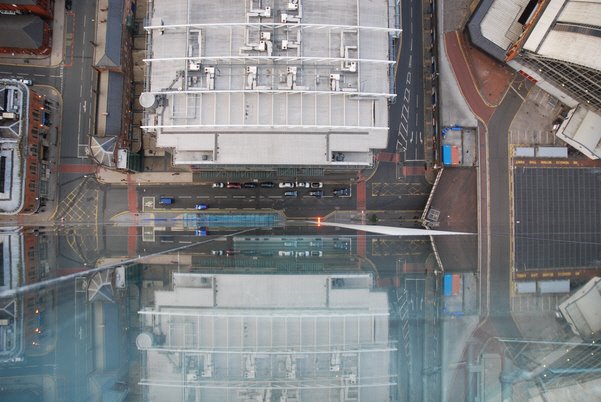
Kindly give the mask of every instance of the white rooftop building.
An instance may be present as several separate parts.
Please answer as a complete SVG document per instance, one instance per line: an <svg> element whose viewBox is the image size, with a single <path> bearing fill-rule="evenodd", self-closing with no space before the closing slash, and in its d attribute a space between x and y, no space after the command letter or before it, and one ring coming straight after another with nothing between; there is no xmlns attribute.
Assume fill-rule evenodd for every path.
<svg viewBox="0 0 601 402"><path fill-rule="evenodd" d="M142 352L143 363L141 383L148 400L268 401L389 401L397 380L390 370L396 346L389 340L389 305L387 293L373 289L373 278L366 274L338 275L296 275L291 281L290 275L246 275L173 273L173 291L155 291L155 308L140 311L145 327L153 329L139 335L135 343Z"/></svg>
<svg viewBox="0 0 601 402"><path fill-rule="evenodd" d="M146 92L141 95L140 103L147 110L142 129L156 134L157 146L172 149L174 164L247 166L251 165L344 167L372 165L372 150L386 148L388 129L388 101L395 96L390 90L394 60L390 55L390 38L401 31L394 28L394 9L387 0L332 0L325 2L317 0L173 0L150 2L147 30L148 39Z"/></svg>
<svg viewBox="0 0 601 402"><path fill-rule="evenodd" d="M579 105L578 112L574 113L571 126L565 130L565 125L556 135L589 157L595 159L599 157L599 126L593 126L601 110L601 34L601 0L580 1L574 0L482 0L469 22L468 27L472 41L494 57L505 62L565 104L574 109Z"/></svg>

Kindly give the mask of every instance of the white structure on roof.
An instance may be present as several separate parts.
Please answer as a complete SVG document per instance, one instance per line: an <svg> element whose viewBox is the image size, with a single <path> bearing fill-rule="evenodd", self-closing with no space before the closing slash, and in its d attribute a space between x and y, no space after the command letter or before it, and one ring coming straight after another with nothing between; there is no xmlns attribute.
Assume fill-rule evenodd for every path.
<svg viewBox="0 0 601 402"><path fill-rule="evenodd" d="M140 382L150 400L262 401L388 401L396 381L395 376L391 375L391 360L396 348L389 340L389 306L386 292L373 290L373 278L368 274L294 275L244 275L173 273L173 291L155 291L155 309L140 311L146 326L154 328L153 332L142 332L136 342L145 362Z"/></svg>
<svg viewBox="0 0 601 402"><path fill-rule="evenodd" d="M596 340L601 332L601 278L595 277L580 289L559 305L559 310L570 326L573 332L584 339Z"/></svg>
<svg viewBox="0 0 601 402"><path fill-rule="evenodd" d="M556 134L561 139L591 159L599 159L601 156L601 115L587 109L579 105L577 108L570 110L566 119L561 125Z"/></svg>
<svg viewBox="0 0 601 402"><path fill-rule="evenodd" d="M174 164L222 165L369 166L372 162L372 149L386 148L388 128L388 101L396 95L390 93L391 66L395 63L389 56L390 37L401 31L390 27L389 0L349 2L345 0L245 0L174 0L167 2L153 2L146 28L148 35L147 74L146 92L141 95L140 102L147 112L143 129L157 135L157 147L172 148Z"/></svg>
<svg viewBox="0 0 601 402"><path fill-rule="evenodd" d="M588 32L592 29L598 31L601 26L601 1L595 0L586 2L571 0L550 0L547 6L522 47L541 56L573 63L601 71L601 61L598 55L601 50L601 37Z"/></svg>

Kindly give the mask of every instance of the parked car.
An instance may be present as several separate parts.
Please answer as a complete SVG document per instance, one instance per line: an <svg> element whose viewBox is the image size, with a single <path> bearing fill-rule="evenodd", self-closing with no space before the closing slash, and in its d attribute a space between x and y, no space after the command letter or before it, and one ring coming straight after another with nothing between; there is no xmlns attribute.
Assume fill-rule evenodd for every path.
<svg viewBox="0 0 601 402"><path fill-rule="evenodd" d="M208 208L209 207L205 204L196 204L195 207L196 210L204 210Z"/></svg>
<svg viewBox="0 0 601 402"><path fill-rule="evenodd" d="M283 183L279 183L279 188L294 188L294 183L292 182L281 182Z"/></svg>
<svg viewBox="0 0 601 402"><path fill-rule="evenodd" d="M321 188L323 187L323 183L321 182L312 182L310 186L312 188Z"/></svg>
<svg viewBox="0 0 601 402"><path fill-rule="evenodd" d="M302 181L301 182L297 181L296 183L296 187L301 188L309 188L311 183Z"/></svg>
<svg viewBox="0 0 601 402"><path fill-rule="evenodd" d="M262 182L261 184L260 182L260 187L263 188L271 188L275 187L275 184L272 182Z"/></svg>
<svg viewBox="0 0 601 402"><path fill-rule="evenodd" d="M225 186L226 185L222 182L217 182L219 183L213 183L212 188L224 188Z"/></svg>
<svg viewBox="0 0 601 402"><path fill-rule="evenodd" d="M284 194L284 196L291 197L297 197L298 195L298 191L286 191Z"/></svg>
<svg viewBox="0 0 601 402"><path fill-rule="evenodd" d="M309 195L314 196L319 198L323 196L323 191L321 190L314 190L309 192Z"/></svg>
<svg viewBox="0 0 601 402"><path fill-rule="evenodd" d="M246 182L248 183L244 183L243 186L245 188L256 188L256 183L250 182Z"/></svg>
<svg viewBox="0 0 601 402"><path fill-rule="evenodd" d="M224 255L224 250L211 250L211 254L213 255L220 256Z"/></svg>
<svg viewBox="0 0 601 402"><path fill-rule="evenodd" d="M207 235L207 231L206 228L202 227L195 230L195 235L198 236L205 236Z"/></svg>
<svg viewBox="0 0 601 402"><path fill-rule="evenodd" d="M348 188L342 188L338 189L336 189L332 192L336 196L350 196L350 189Z"/></svg>
<svg viewBox="0 0 601 402"><path fill-rule="evenodd" d="M232 182L227 182L226 188L231 189L240 189L242 187L240 183Z"/></svg>
<svg viewBox="0 0 601 402"><path fill-rule="evenodd" d="M278 256L293 256L294 254L294 252L292 251L285 251L281 250L278 252Z"/></svg>
<svg viewBox="0 0 601 402"><path fill-rule="evenodd" d="M160 197L159 204L164 205L169 205L173 203L174 201L175 200L171 197Z"/></svg>
<svg viewBox="0 0 601 402"><path fill-rule="evenodd" d="M29 79L19 79L18 81L23 84L30 86L33 85L33 81Z"/></svg>

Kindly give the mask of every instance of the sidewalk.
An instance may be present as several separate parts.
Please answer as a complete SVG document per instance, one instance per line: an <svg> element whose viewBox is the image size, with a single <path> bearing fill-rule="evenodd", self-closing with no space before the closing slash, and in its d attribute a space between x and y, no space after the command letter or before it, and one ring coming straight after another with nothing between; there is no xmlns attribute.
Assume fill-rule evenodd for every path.
<svg viewBox="0 0 601 402"><path fill-rule="evenodd" d="M140 185L145 184L143 185L188 184L193 184L193 172L151 172L129 173L112 170L99 166L96 168L96 179L102 184L109 184L126 186L130 183Z"/></svg>
<svg viewBox="0 0 601 402"><path fill-rule="evenodd" d="M56 67L60 65L63 60L63 54L65 38L65 0L55 0L52 24L52 36L51 41L52 47L50 56L20 55L0 57L0 64L9 65L37 66L40 67Z"/></svg>

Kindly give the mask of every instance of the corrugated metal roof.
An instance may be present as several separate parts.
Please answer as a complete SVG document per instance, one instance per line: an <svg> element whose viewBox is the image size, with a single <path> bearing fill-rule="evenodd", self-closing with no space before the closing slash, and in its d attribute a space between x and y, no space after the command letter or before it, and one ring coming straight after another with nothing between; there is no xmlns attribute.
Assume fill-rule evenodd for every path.
<svg viewBox="0 0 601 402"><path fill-rule="evenodd" d="M559 16L558 20L562 22L569 22L573 23L601 27L601 2L597 3L589 2L579 2L569 1Z"/></svg>
<svg viewBox="0 0 601 402"><path fill-rule="evenodd" d="M123 0L109 0L106 24L106 30L104 54L100 59L96 66L103 67L117 67L121 65L120 55L121 57L122 37L123 9Z"/></svg>
<svg viewBox="0 0 601 402"><path fill-rule="evenodd" d="M540 45L548 31L552 26L563 6L566 0L550 0L547 6L536 24L533 28L528 38L525 42L523 48L537 53Z"/></svg>
<svg viewBox="0 0 601 402"><path fill-rule="evenodd" d="M106 135L118 135L121 130L122 111L123 91L123 77L120 73L109 72L108 80L107 101L107 109L108 115L106 121Z"/></svg>
<svg viewBox="0 0 601 402"><path fill-rule="evenodd" d="M597 159L601 156L601 130L598 129L601 127L601 115L595 113L579 105L578 108L570 112L568 120L563 123L556 135L560 138L580 151L590 158Z"/></svg>
<svg viewBox="0 0 601 402"><path fill-rule="evenodd" d="M0 25L2 28L2 35L0 35L0 47L9 47L27 49L36 49L42 46L43 42L44 24L43 20L39 17L34 15L4 15L0 14Z"/></svg>
<svg viewBox="0 0 601 402"><path fill-rule="evenodd" d="M510 1L494 1L487 14L484 18L481 25L482 32L484 36L502 48L507 49L518 37L521 32L521 24L518 24L517 21L527 4L529 0L514 0Z"/></svg>
<svg viewBox="0 0 601 402"><path fill-rule="evenodd" d="M601 52L601 38L574 32L566 32L553 30L549 32L539 49L537 53L543 56L573 63L588 67L597 70L601 70L601 59L598 54Z"/></svg>
<svg viewBox="0 0 601 402"><path fill-rule="evenodd" d="M388 2L359 0L349 7L347 0L303 0L302 24L326 26L306 26L301 30L291 25L260 28L241 24L260 21L249 11L249 3L236 0L172 0L168 2L155 2L150 25L232 23L232 26L192 26L187 34L185 28L152 29L149 92L165 93L169 106L159 113L161 117L157 145L173 144L182 160L214 155L211 163L234 164L330 164L332 151L347 152L347 162L360 153L361 164L371 164L370 148L385 148L388 128L389 60L389 37L387 32L365 27L387 28L388 22L381 15L386 15ZM286 7L287 3L277 1L270 12L276 22L284 14L297 15ZM268 50L258 48L262 33L270 35ZM352 69L343 62L344 57L353 62ZM191 142L197 132L201 139ZM181 60L186 56L200 59Z"/></svg>

